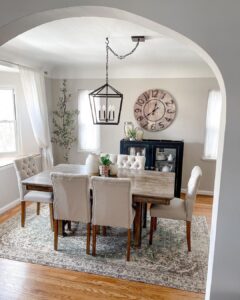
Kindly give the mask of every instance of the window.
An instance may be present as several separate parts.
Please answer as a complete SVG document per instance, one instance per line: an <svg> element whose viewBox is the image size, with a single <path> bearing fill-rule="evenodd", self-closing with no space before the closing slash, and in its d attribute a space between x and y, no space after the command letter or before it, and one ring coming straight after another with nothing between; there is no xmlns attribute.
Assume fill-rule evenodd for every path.
<svg viewBox="0 0 240 300"><path fill-rule="evenodd" d="M209 159L217 159L217 155L219 136L220 123L221 115L222 99L220 91L213 90L209 92L207 111L206 124L206 132L204 150L204 158Z"/></svg>
<svg viewBox="0 0 240 300"><path fill-rule="evenodd" d="M15 103L14 90L12 89L0 89L0 154L2 154L13 153L17 151L16 132L16 122Z"/></svg>
<svg viewBox="0 0 240 300"><path fill-rule="evenodd" d="M89 90L80 90L79 92L78 105L79 112L78 121L78 150L81 151L96 152L100 152L100 129L99 125L95 125L93 124L91 111L89 100L89 96L88 96L91 91Z"/></svg>

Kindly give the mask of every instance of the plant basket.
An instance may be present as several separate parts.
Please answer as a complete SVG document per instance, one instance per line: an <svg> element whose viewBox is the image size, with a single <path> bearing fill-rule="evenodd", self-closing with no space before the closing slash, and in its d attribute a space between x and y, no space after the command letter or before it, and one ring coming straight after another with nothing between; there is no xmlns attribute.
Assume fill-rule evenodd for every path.
<svg viewBox="0 0 240 300"><path fill-rule="evenodd" d="M109 177L110 171L110 166L102 165L101 166L100 164L99 169L100 176Z"/></svg>

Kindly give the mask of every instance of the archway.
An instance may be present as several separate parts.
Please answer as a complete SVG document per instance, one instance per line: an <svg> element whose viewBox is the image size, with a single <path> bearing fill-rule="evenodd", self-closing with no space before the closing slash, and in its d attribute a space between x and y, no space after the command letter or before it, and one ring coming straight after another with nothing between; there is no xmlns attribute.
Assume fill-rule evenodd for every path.
<svg viewBox="0 0 240 300"><path fill-rule="evenodd" d="M216 200L218 199L220 181L224 135L226 108L226 94L224 82L220 70L209 54L205 52L202 48L191 40L175 31L139 16L132 14L128 12L116 9L103 7L91 7L84 6L80 7L66 8L57 10L47 11L20 19L4 27L0 32L1 39L0 40L0 44L4 44L8 40L27 30L44 23L59 19L84 16L98 16L111 17L113 16L120 19L132 21L148 28L165 34L187 45L200 55L208 64L212 69L218 81L223 98L223 104L220 141L215 183L215 194ZM210 262L212 263L213 252L214 248L214 239L215 235L214 228L216 228L216 220L214 217L214 221L212 234L210 254ZM215 202L214 213L215 217L217 214L217 205L218 201L214 201ZM208 287L210 283L211 270L209 274Z"/></svg>

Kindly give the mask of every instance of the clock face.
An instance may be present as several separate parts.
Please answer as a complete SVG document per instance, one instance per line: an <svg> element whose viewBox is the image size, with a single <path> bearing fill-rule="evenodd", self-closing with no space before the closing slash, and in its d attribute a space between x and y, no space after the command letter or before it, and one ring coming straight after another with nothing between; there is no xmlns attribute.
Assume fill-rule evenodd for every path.
<svg viewBox="0 0 240 300"><path fill-rule="evenodd" d="M153 131L160 131L168 127L173 121L176 115L176 105L175 100L171 94L164 90L156 89L152 89L146 91L139 96L136 101L134 105L134 114L135 118L140 126L146 130Z"/></svg>

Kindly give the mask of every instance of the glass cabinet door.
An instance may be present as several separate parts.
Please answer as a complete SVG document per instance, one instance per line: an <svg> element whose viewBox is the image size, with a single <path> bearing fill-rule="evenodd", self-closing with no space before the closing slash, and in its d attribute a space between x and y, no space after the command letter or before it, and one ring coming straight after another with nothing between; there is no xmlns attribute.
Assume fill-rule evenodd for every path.
<svg viewBox="0 0 240 300"><path fill-rule="evenodd" d="M154 167L156 171L167 172L176 172L176 163L177 149L175 148L164 147L158 146L160 147L154 147L154 154L153 152L154 158Z"/></svg>

